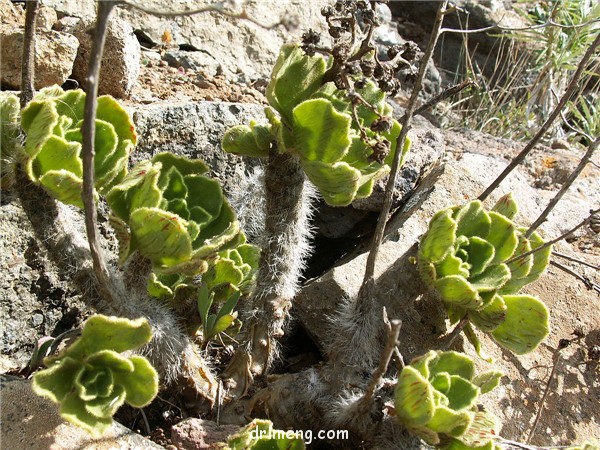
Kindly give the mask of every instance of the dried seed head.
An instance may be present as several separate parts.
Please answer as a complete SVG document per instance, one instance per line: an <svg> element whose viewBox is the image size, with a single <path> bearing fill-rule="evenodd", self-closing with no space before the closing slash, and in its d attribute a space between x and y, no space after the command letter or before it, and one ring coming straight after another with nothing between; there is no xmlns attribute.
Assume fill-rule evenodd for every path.
<svg viewBox="0 0 600 450"><path fill-rule="evenodd" d="M372 131L377 132L386 132L390 130L392 126L392 122L391 118L386 116L383 116L373 121L370 127Z"/></svg>
<svg viewBox="0 0 600 450"><path fill-rule="evenodd" d="M372 59L361 59L360 62L360 66L363 74L367 77L371 77L373 74L374 70L376 66L376 62Z"/></svg>
<svg viewBox="0 0 600 450"><path fill-rule="evenodd" d="M383 162L389 153L391 145L389 140L385 139L379 139L372 147L373 153L369 156L369 160L378 162L379 163L383 163Z"/></svg>
<svg viewBox="0 0 600 450"><path fill-rule="evenodd" d="M395 44L388 48L387 53L389 59L393 59L401 52L402 48L402 46L398 44Z"/></svg>
<svg viewBox="0 0 600 450"><path fill-rule="evenodd" d="M307 32L303 33L302 38L302 43L305 44L309 44L318 45L320 41L321 37L320 33L310 28Z"/></svg>
<svg viewBox="0 0 600 450"><path fill-rule="evenodd" d="M402 52L402 56L405 60L409 61L413 61L416 57L418 53L419 49L417 45L413 42L409 41L404 44L404 47Z"/></svg>

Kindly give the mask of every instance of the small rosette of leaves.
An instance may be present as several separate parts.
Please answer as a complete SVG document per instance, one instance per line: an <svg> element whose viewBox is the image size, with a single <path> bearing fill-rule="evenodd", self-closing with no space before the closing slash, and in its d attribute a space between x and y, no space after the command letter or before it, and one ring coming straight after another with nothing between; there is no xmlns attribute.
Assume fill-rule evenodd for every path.
<svg viewBox="0 0 600 450"><path fill-rule="evenodd" d="M85 94L82 90L63 91L60 87L54 86L41 90L23 110L21 116L21 125L27 136L24 147L26 161L25 166L27 174L32 181L41 185L57 200L83 208L81 196L83 169L81 156L82 140L81 128L83 123ZM134 127L128 114L115 99L109 96L100 96L98 100L97 113L95 121L95 187L101 194L105 194L126 176L129 154L137 142L137 137Z"/></svg>
<svg viewBox="0 0 600 450"><path fill-rule="evenodd" d="M510 193L497 202L491 211L486 211L478 199L463 206L456 206L439 211L430 222L428 230L421 240L418 255L418 265L422 278L439 293L447 308L451 321L455 322L465 317L469 320L465 332L477 349L480 345L471 329L472 325L490 334L496 342L517 354L522 354L532 351L549 333L548 312L544 304L534 297L517 293L523 286L538 279L545 270L549 262L551 246L524 257L518 257L545 243L535 231L529 238L525 237L526 228L517 227L512 220L517 212L517 205Z"/></svg>
<svg viewBox="0 0 600 450"><path fill-rule="evenodd" d="M308 178L319 190L326 202L333 206L344 206L350 204L353 200L371 195L374 181L388 171L396 150L396 142L401 130L400 124L391 118L392 108L385 101L385 94L373 82L366 82L350 97L347 91L336 89L334 82L325 82L324 77L332 61L320 55L308 57L297 45L286 45L282 49L273 71L266 95L270 105L280 116L267 107L265 113L269 122L269 126L253 124L234 127L226 132L222 145L225 151L241 155L267 157L274 141L278 151L292 153L298 156L302 167ZM411 142L407 139L402 150L403 157L409 148Z"/></svg>
<svg viewBox="0 0 600 450"><path fill-rule="evenodd" d="M101 435L112 423L112 417L121 405L125 402L135 407L143 407L150 403L158 392L158 376L155 370L147 360L140 356L124 356L122 352L133 350L149 342L152 336L151 328L145 319L128 320L128 319L96 315L89 318L84 325L81 336L71 345L55 357L49 357L44 360L47 368L35 374L33 378L33 390L38 394L60 404L60 414L66 420L85 429L95 436Z"/></svg>
<svg viewBox="0 0 600 450"><path fill-rule="evenodd" d="M190 276L205 272L209 267L208 259L213 259L240 235L239 225L234 212L224 196L219 182L203 175L209 170L201 160L191 160L168 153L157 154L151 161L145 161L135 166L125 178L108 193L107 199L112 211L111 223L116 232L119 243L120 261L124 262L135 249L152 261L155 271L165 274L179 273Z"/></svg>
<svg viewBox="0 0 600 450"><path fill-rule="evenodd" d="M257 450L261 449L286 450L304 450L306 447L302 438L292 431L278 430L274 429L271 420L255 419L244 427L237 433L229 437L223 450L244 450L253 449Z"/></svg>
<svg viewBox="0 0 600 450"><path fill-rule="evenodd" d="M410 431L430 444L455 444L456 449L492 448L491 440L499 431L497 420L492 415L478 411L476 404L479 395L490 391L497 386L502 375L500 372L487 372L476 376L473 360L465 355L454 351L442 352L433 350L414 360L400 372L395 392L395 409L397 417Z"/></svg>

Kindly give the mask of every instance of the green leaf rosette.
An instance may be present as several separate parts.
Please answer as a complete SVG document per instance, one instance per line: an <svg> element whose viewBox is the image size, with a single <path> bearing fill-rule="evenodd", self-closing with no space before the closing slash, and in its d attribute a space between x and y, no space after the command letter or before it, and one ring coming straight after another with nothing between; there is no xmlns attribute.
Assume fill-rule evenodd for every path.
<svg viewBox="0 0 600 450"><path fill-rule="evenodd" d="M517 205L510 193L499 200L491 211L486 211L478 199L463 206L456 206L439 211L433 218L425 235L421 238L418 256L418 266L423 280L437 291L446 305L451 321L455 322L466 316L470 324L491 335L499 344L518 354L524 354L536 348L549 332L548 311L541 301L529 295L518 295L519 290L525 285L538 279L547 267L551 251L550 246L523 258L512 259L542 245L543 241L535 231L528 239L524 236L526 229L518 227L512 221L517 211ZM475 334L471 332L466 335L472 341L476 339ZM478 349L479 343L473 342Z"/></svg>
<svg viewBox="0 0 600 450"><path fill-rule="evenodd" d="M112 417L121 405L125 402L135 407L143 407L150 403L158 392L158 376L155 370L147 360L140 356L125 356L120 353L135 349L149 342L152 336L151 328L145 319L128 320L128 319L96 315L89 318L84 325L81 336L70 346L57 356L46 358L45 363L48 368L35 374L33 378L33 390L38 394L60 404L60 415L68 421L85 429L95 436L100 436L112 423Z"/></svg>
<svg viewBox="0 0 600 450"><path fill-rule="evenodd" d="M477 428L481 428L480 424L484 419L495 420L495 418L483 417L477 410L476 402L480 394L488 392L497 386L502 375L500 372L489 372L476 376L473 360L464 354L452 351L444 352L433 350L414 360L400 372L395 392L395 408L397 417L410 431L430 444L438 444L449 439L455 440L467 449L487 445L487 441L473 446ZM497 428L497 421L493 424Z"/></svg>
<svg viewBox="0 0 600 450"><path fill-rule="evenodd" d="M120 249L120 259L123 263L135 249L153 262L155 271L165 274L178 273L191 276L208 271L208 261L234 241L240 234L239 223L232 208L224 197L219 182L204 175L208 169L201 160L191 160L168 153L157 154L151 161L145 161L135 166L127 176L107 194L107 200L112 210L111 223L116 231Z"/></svg>
<svg viewBox="0 0 600 450"><path fill-rule="evenodd" d="M324 77L331 64L331 59L320 56L307 56L297 45L287 45L282 48L267 90L267 98L271 107L277 112L278 116L269 108L264 110L270 125L261 125L251 122L249 126L242 125L234 127L227 131L223 140L223 147L225 151L241 155L267 157L274 141L278 151L292 153L298 156L302 167L307 177L319 190L326 202L333 206L346 206L356 199L371 196L374 180L386 174L396 151L396 142L401 130L400 124L391 118L392 108L385 101L385 94L370 81L355 91L370 107L360 103L354 109L346 91L338 90L332 82L325 82ZM376 132L370 128L381 115L389 118L389 129ZM373 145L384 140L389 141L389 149L381 155L375 155ZM411 142L407 139L402 150L402 158L409 148Z"/></svg>
<svg viewBox="0 0 600 450"><path fill-rule="evenodd" d="M83 123L85 93L81 90L63 91L58 85L41 90L23 110L21 116L21 126L27 135L24 146L26 172L32 181L42 186L57 200L83 208L81 196L83 169L81 156L82 140L81 128ZM129 154L137 142L137 137L134 127L128 114L115 99L109 96L100 96L98 100L97 113L95 121L95 187L101 194L105 194L126 176Z"/></svg>

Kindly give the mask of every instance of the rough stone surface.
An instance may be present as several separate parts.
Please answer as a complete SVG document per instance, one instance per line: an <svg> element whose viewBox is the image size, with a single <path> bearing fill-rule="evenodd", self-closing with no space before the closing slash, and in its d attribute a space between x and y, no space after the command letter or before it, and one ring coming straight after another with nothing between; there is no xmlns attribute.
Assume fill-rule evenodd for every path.
<svg viewBox="0 0 600 450"><path fill-rule="evenodd" d="M148 159L160 152L167 151L193 158L202 158L211 168L211 175L219 179L224 185L226 191L234 184L238 184L244 174L245 165L244 159L235 155L225 153L220 150L220 143L224 133L230 127L264 117L262 106L249 104L208 102L188 102L179 104L159 103L130 109L140 139L139 144L132 156L132 162Z"/></svg>
<svg viewBox="0 0 600 450"><path fill-rule="evenodd" d="M5 25L24 26L24 12L23 8L18 5L13 4L10 0L0 0L0 23Z"/></svg>
<svg viewBox="0 0 600 450"><path fill-rule="evenodd" d="M29 359L35 343L41 337L51 335L55 336L78 325L80 318L86 309L81 297L49 259L43 245L36 237L28 218L15 195L9 192L2 192L2 203L0 207L0 269L2 273L0 280L0 373L24 367Z"/></svg>
<svg viewBox="0 0 600 450"><path fill-rule="evenodd" d="M57 20L57 15L56 11L52 8L41 4L38 11L36 23L37 28L45 29L47 30L51 30Z"/></svg>
<svg viewBox="0 0 600 450"><path fill-rule="evenodd" d="M237 432L240 427L233 425L219 425L212 421L193 418L188 418L173 426L171 430L171 439L173 444L178 448L189 450L206 450L219 448L214 444L225 442L229 436Z"/></svg>
<svg viewBox="0 0 600 450"><path fill-rule="evenodd" d="M324 23L320 14L321 7L331 2L327 0L316 0L308 2L297 0L249 0L244 3L248 15L263 24L271 26L281 18L297 23L297 27L288 32L284 27L264 28L249 21L234 19L214 13L206 13L174 18L162 18L149 15L135 9L117 9L114 14L125 19L146 38L158 45L162 44L163 33L169 32L172 38L172 45L190 46L203 52L220 62L225 71L248 80L254 80L269 74L277 56L279 47L285 42L296 40L308 27L319 28ZM56 8L59 13L81 17L95 15L95 2L91 0L48 0L47 4ZM167 9L171 11L182 11L195 9L214 2L208 1L178 0L169 3ZM165 2L158 0L143 1L144 7L165 10ZM239 8L231 10L239 12Z"/></svg>
<svg viewBox="0 0 600 450"><path fill-rule="evenodd" d="M220 62L211 55L206 52L173 50L165 53L162 59L167 62L170 66L178 68L190 69L196 71L202 71L211 77L221 73L226 73ZM229 77L231 78L232 74L228 73Z"/></svg>
<svg viewBox="0 0 600 450"><path fill-rule="evenodd" d="M100 438L93 438L84 430L63 420L59 415L57 405L46 399L35 394L32 390L30 381L12 377L1 376L0 385L2 400L2 407L0 413L2 425L1 430L1 436L2 448L16 450L48 449L53 450L132 450L158 450L164 448L135 433L114 421L112 427Z"/></svg>
<svg viewBox="0 0 600 450"><path fill-rule="evenodd" d="M111 95L117 98L128 98L138 77L141 55L140 46L131 26L124 20L117 17L111 17L107 31L98 89L99 95ZM74 28L72 32L80 42L80 47L73 68L73 76L80 84L84 82L88 67L92 41L89 31L94 25L94 20L87 18L80 21Z"/></svg>
<svg viewBox="0 0 600 450"><path fill-rule="evenodd" d="M75 37L65 33L50 30L40 29L37 35L35 73L35 88L38 89L55 84L62 85L71 73L79 44ZM21 66L23 30L10 25L1 25L0 30L0 38L1 64L0 68L2 89L19 89L21 81Z"/></svg>

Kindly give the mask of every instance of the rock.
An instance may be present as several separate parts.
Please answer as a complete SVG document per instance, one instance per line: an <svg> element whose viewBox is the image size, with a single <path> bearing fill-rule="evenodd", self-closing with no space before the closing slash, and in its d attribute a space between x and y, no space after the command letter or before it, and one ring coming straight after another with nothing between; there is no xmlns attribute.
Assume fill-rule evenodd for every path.
<svg viewBox="0 0 600 450"><path fill-rule="evenodd" d="M9 0L0 0L0 23L4 25L11 25L19 27L24 27L25 16L23 8L16 4L14 4Z"/></svg>
<svg viewBox="0 0 600 450"><path fill-rule="evenodd" d="M140 140L137 148L132 155L132 162L150 158L157 153L167 151L193 158L202 158L211 168L211 174L222 182L226 191L233 184L238 184L244 175L245 159L220 151L220 142L225 132L229 127L248 122L252 119L259 121L264 117L263 107L259 105L235 103L225 103L201 101L175 104L165 102L132 108L130 109Z"/></svg>
<svg viewBox="0 0 600 450"><path fill-rule="evenodd" d="M220 62L215 59L212 55L204 52L195 52L189 51L175 50L164 53L163 59L171 66L177 68L181 67L195 71L201 71L210 76L214 76L224 71ZM229 78L231 78L233 74L229 73Z"/></svg>
<svg viewBox="0 0 600 450"><path fill-rule="evenodd" d="M42 29L38 29L36 44L35 81L35 88L39 89L56 84L62 85L71 74L79 43L75 37L65 33ZM21 67L23 30L15 28L9 25L1 25L0 33L1 64L0 68L2 89L19 89L21 82Z"/></svg>
<svg viewBox="0 0 600 450"><path fill-rule="evenodd" d="M193 418L188 418L173 426L171 430L171 439L173 444L178 448L189 450L205 450L219 448L214 444L225 442L229 436L239 431L239 427L234 425L219 425L212 421Z"/></svg>
<svg viewBox="0 0 600 450"><path fill-rule="evenodd" d="M37 238L27 215L23 210L20 202L13 193L3 191L0 209L0 233L2 237L0 244L0 269L3 275L0 281L0 315L1 319L0 334L0 373L24 367L28 362L35 343L39 338L50 335L54 336L80 325L81 316L86 314L88 310L82 300L81 295L76 293L66 276L49 260L43 245Z"/></svg>
<svg viewBox="0 0 600 450"><path fill-rule="evenodd" d="M112 427L99 439L94 439L84 430L62 419L59 414L57 405L49 400L35 394L32 390L30 381L14 377L0 376L0 386L2 398L2 407L0 412L2 425L1 430L1 439L3 448L14 450L47 449L56 450L72 450L88 448L99 450L125 450L129 449L150 450L158 450L164 448L135 433L117 422L113 422Z"/></svg>
<svg viewBox="0 0 600 450"><path fill-rule="evenodd" d="M107 27L106 39L103 56L98 89L99 95L107 94L117 98L128 98L138 77L141 55L140 46L131 27L125 20L112 16ZM85 17L73 28L73 34L79 39L80 47L73 68L73 78L83 85L87 73L92 42L89 32L93 28L95 21Z"/></svg>
<svg viewBox="0 0 600 450"><path fill-rule="evenodd" d="M117 8L113 15L126 19L134 29L156 44L161 46L163 33L168 32L172 35L172 44L186 47L190 46L212 57L222 65L224 72L233 74L244 73L250 81L269 74L277 57L280 46L285 42L298 40L302 33L310 27L319 30L324 30L324 21L320 13L321 7L329 4L330 0L316 0L309 2L300 2L293 0L248 0L243 3L248 15L268 27L265 28L249 21L225 17L216 13L205 13L173 18L163 18L146 14L133 8ZM83 17L95 14L95 0L48 0L47 4L54 7L62 14ZM162 10L166 8L170 11L179 10L190 10L209 3L208 1L182 0L171 3L167 8L162 0L150 0L143 3L145 7ZM289 31L282 26L267 28L280 20L285 19L298 25ZM233 11L240 12L237 6Z"/></svg>
<svg viewBox="0 0 600 450"><path fill-rule="evenodd" d="M58 20L56 11L52 8L44 5L40 5L37 16L36 25L38 29L41 28L41 29L50 30L52 29L55 23Z"/></svg>
<svg viewBox="0 0 600 450"><path fill-rule="evenodd" d="M73 31L81 20L80 18L76 17L69 16L65 16L54 22L53 29L57 31L63 31L70 34L73 34Z"/></svg>

